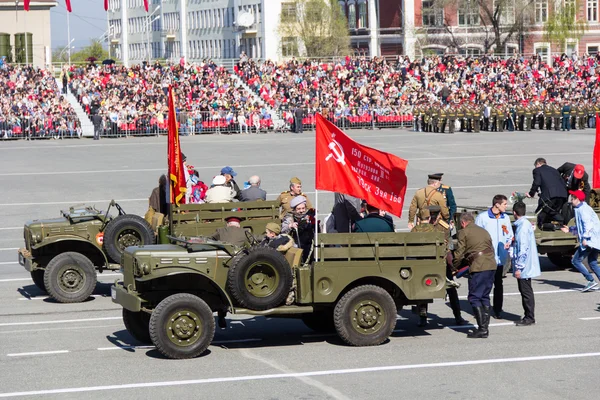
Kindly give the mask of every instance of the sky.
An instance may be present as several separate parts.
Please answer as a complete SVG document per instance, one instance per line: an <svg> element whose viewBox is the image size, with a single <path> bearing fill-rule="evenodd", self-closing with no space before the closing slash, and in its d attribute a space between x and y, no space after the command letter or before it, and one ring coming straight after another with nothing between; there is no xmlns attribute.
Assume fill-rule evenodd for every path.
<svg viewBox="0 0 600 400"><path fill-rule="evenodd" d="M96 39L103 35L107 29L107 23L103 0L71 0L72 12L69 16L70 24L70 35L71 39L75 39L72 44L77 50L90 44L90 39ZM58 6L51 8L51 43L52 49L61 48L66 46L68 42L67 17L67 12L64 0L57 0Z"/></svg>

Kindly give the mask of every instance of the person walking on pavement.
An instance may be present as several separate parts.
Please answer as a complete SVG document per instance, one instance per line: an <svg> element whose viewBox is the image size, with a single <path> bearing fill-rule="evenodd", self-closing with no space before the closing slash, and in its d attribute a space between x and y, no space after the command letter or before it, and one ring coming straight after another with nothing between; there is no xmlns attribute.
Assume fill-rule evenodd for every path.
<svg viewBox="0 0 600 400"><path fill-rule="evenodd" d="M99 113L95 113L92 117L92 121L94 128L94 135L93 140L99 140L100 136L100 133L102 125L102 118L100 114Z"/></svg>
<svg viewBox="0 0 600 400"><path fill-rule="evenodd" d="M494 293L493 306L494 318L501 319L501 315L503 306L503 277L505 273L504 268L508 260L508 250L512 244L513 234L511 223L509 217L506 213L507 203L507 197L500 194L493 197L492 206L487 212L480 213L477 217L475 223L488 232L492 240L494 253L497 266L494 281Z"/></svg>
<svg viewBox="0 0 600 400"><path fill-rule="evenodd" d="M535 302L531 279L541 275L539 259L533 226L525 216L526 212L526 204L520 201L513 205L513 215L515 219L515 239L513 243L512 254L512 261L513 275L517 280L518 288L522 298L522 303L524 311L524 317L514 324L518 326L527 326L535 324Z"/></svg>
<svg viewBox="0 0 600 400"><path fill-rule="evenodd" d="M467 338L485 338L489 337L490 305L490 294L494 281L496 270L495 254L489 232L475 224L473 215L467 212L460 215L460 224L462 228L457 234L458 240L453 262L453 270L457 271L463 263L469 266L470 276L468 286L468 300L473 308L478 328L468 334Z"/></svg>
<svg viewBox="0 0 600 400"><path fill-rule="evenodd" d="M568 191L572 198L571 202L575 212L575 221L576 225L572 227L564 226L560 229L566 233L571 233L578 236L579 245L572 259L572 263L575 268L583 274L587 281L587 285L582 290L583 293L597 287L598 285L593 276L588 270L582 262L584 258L587 258L590 268L600 281L600 268L597 261L600 248L600 220L595 212L585 201L585 193L579 189L575 191Z"/></svg>

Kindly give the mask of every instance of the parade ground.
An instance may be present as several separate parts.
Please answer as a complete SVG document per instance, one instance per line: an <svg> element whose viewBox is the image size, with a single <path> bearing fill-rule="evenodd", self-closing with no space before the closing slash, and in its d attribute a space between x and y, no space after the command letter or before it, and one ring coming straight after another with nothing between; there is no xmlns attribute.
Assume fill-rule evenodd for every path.
<svg viewBox="0 0 600 400"><path fill-rule="evenodd" d="M114 272L101 274L94 296L80 304L58 304L39 291L17 261L17 249L23 246L23 224L30 219L60 217L60 210L79 203L91 204L104 211L113 198L129 213L144 215L150 193L167 167L166 136L127 139L0 142L0 386L0 397L87 399L121 398L132 399L416 399L560 399L593 396L600 360L600 291L580 293L586 279L571 269L558 269L541 256L542 275L533 280L536 304L536 326L514 327L523 312L515 278L505 277L504 319L491 321L489 339L467 340L468 327L456 327L449 304L438 298L429 308L430 323L424 328L417 328L418 318L408 307L399 312L396 328L390 340L377 347L349 348L335 334L317 334L299 320L258 317L228 317L228 328L216 330L214 342L204 356L188 360L166 360L151 346L141 346L126 332L121 317L121 307L111 302L110 284L121 276ZM408 207L415 191L426 184L428 174L443 172L443 183L451 186L459 206L490 206L493 195L529 191L534 160L543 156L555 168L566 162L581 163L591 175L594 132L589 130L565 132L549 131L438 134L393 130L355 130L347 132L358 142L408 159L408 182L403 215L395 220L397 230L407 230ZM270 200L288 188L290 177L299 177L307 194L315 204L315 132L301 134L221 135L181 137L181 149L208 185L226 164L234 168L240 187L251 175L258 174ZM463 317L474 324L471 308L466 299L467 279L459 279ZM333 194L318 192L318 213L321 219L331 210ZM530 213L534 211L538 199L526 201Z"/></svg>

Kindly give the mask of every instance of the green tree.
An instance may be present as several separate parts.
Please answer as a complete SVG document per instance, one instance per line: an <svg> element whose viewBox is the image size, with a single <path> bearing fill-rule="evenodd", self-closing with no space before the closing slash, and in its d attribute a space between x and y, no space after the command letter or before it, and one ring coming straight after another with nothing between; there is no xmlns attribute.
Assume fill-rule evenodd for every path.
<svg viewBox="0 0 600 400"><path fill-rule="evenodd" d="M85 63L88 58L93 57L100 62L108 57L108 52L104 49L101 41L97 39L92 39L89 45L76 52L72 50L71 55L71 63ZM68 49L64 48L58 48L53 51L52 58L54 62L68 62L69 59L68 54Z"/></svg>
<svg viewBox="0 0 600 400"><path fill-rule="evenodd" d="M282 4L282 11L279 26L279 32L282 44L281 52L284 57L289 56L323 57L334 56L340 56L350 54L350 41L348 30L347 20L337 0L296 0L292 2Z"/></svg>
<svg viewBox="0 0 600 400"><path fill-rule="evenodd" d="M579 40L588 28L587 20L583 19L576 19L577 11L580 5L578 1L566 1L557 3L553 13L549 17L544 26L544 32L545 40L550 43L562 47L568 39Z"/></svg>

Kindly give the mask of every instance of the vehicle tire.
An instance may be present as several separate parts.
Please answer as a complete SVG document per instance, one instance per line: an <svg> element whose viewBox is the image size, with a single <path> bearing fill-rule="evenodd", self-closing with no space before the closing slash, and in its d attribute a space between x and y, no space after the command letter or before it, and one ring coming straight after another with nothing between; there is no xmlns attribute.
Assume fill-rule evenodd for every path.
<svg viewBox="0 0 600 400"><path fill-rule="evenodd" d="M33 270L35 271L31 271L31 276L34 283L38 288L44 292L47 292L44 282L44 270Z"/></svg>
<svg viewBox="0 0 600 400"><path fill-rule="evenodd" d="M229 270L227 284L228 290L239 306L255 310L266 310L280 305L284 303L292 287L293 281L292 269L283 255L276 250L268 247L254 247L249 250L248 254L233 262Z"/></svg>
<svg viewBox="0 0 600 400"><path fill-rule="evenodd" d="M556 252L554 253L547 253L546 255L550 262L554 265L559 268L568 268L572 267L572 261L571 263L572 254L568 254Z"/></svg>
<svg viewBox="0 0 600 400"><path fill-rule="evenodd" d="M301 317L302 320L307 327L319 333L334 333L336 332L333 315L333 310L329 310L327 311L317 311L312 313L306 314L302 314Z"/></svg>
<svg viewBox="0 0 600 400"><path fill-rule="evenodd" d="M56 256L50 261L46 267L44 275L44 284L48 293L52 298L61 303L74 303L81 302L89 298L96 286L97 278L95 268L92 262L82 254L74 252L66 252Z"/></svg>
<svg viewBox="0 0 600 400"><path fill-rule="evenodd" d="M144 344L151 344L152 342L149 331L150 314L142 311L138 312L134 312L123 308L123 312L122 314L125 327L131 336L138 341Z"/></svg>
<svg viewBox="0 0 600 400"><path fill-rule="evenodd" d="M388 292L379 286L369 285L364 285L355 288L346 293L337 303L334 310L334 324L337 332L341 339L352 346L368 346L379 345L389 337L395 327L397 310L393 299Z"/></svg>
<svg viewBox="0 0 600 400"><path fill-rule="evenodd" d="M215 323L212 311L205 301L195 295L180 293L168 297L161 301L151 314L149 326L151 340L161 354L172 359L184 359L196 357L204 353L212 341L215 331Z"/></svg>
<svg viewBox="0 0 600 400"><path fill-rule="evenodd" d="M126 247L133 246L146 245L155 243L155 234L148 222L141 217L136 215L127 214L121 215L110 221L106 227L103 240L105 250L112 262L116 263L120 263L121 256Z"/></svg>

